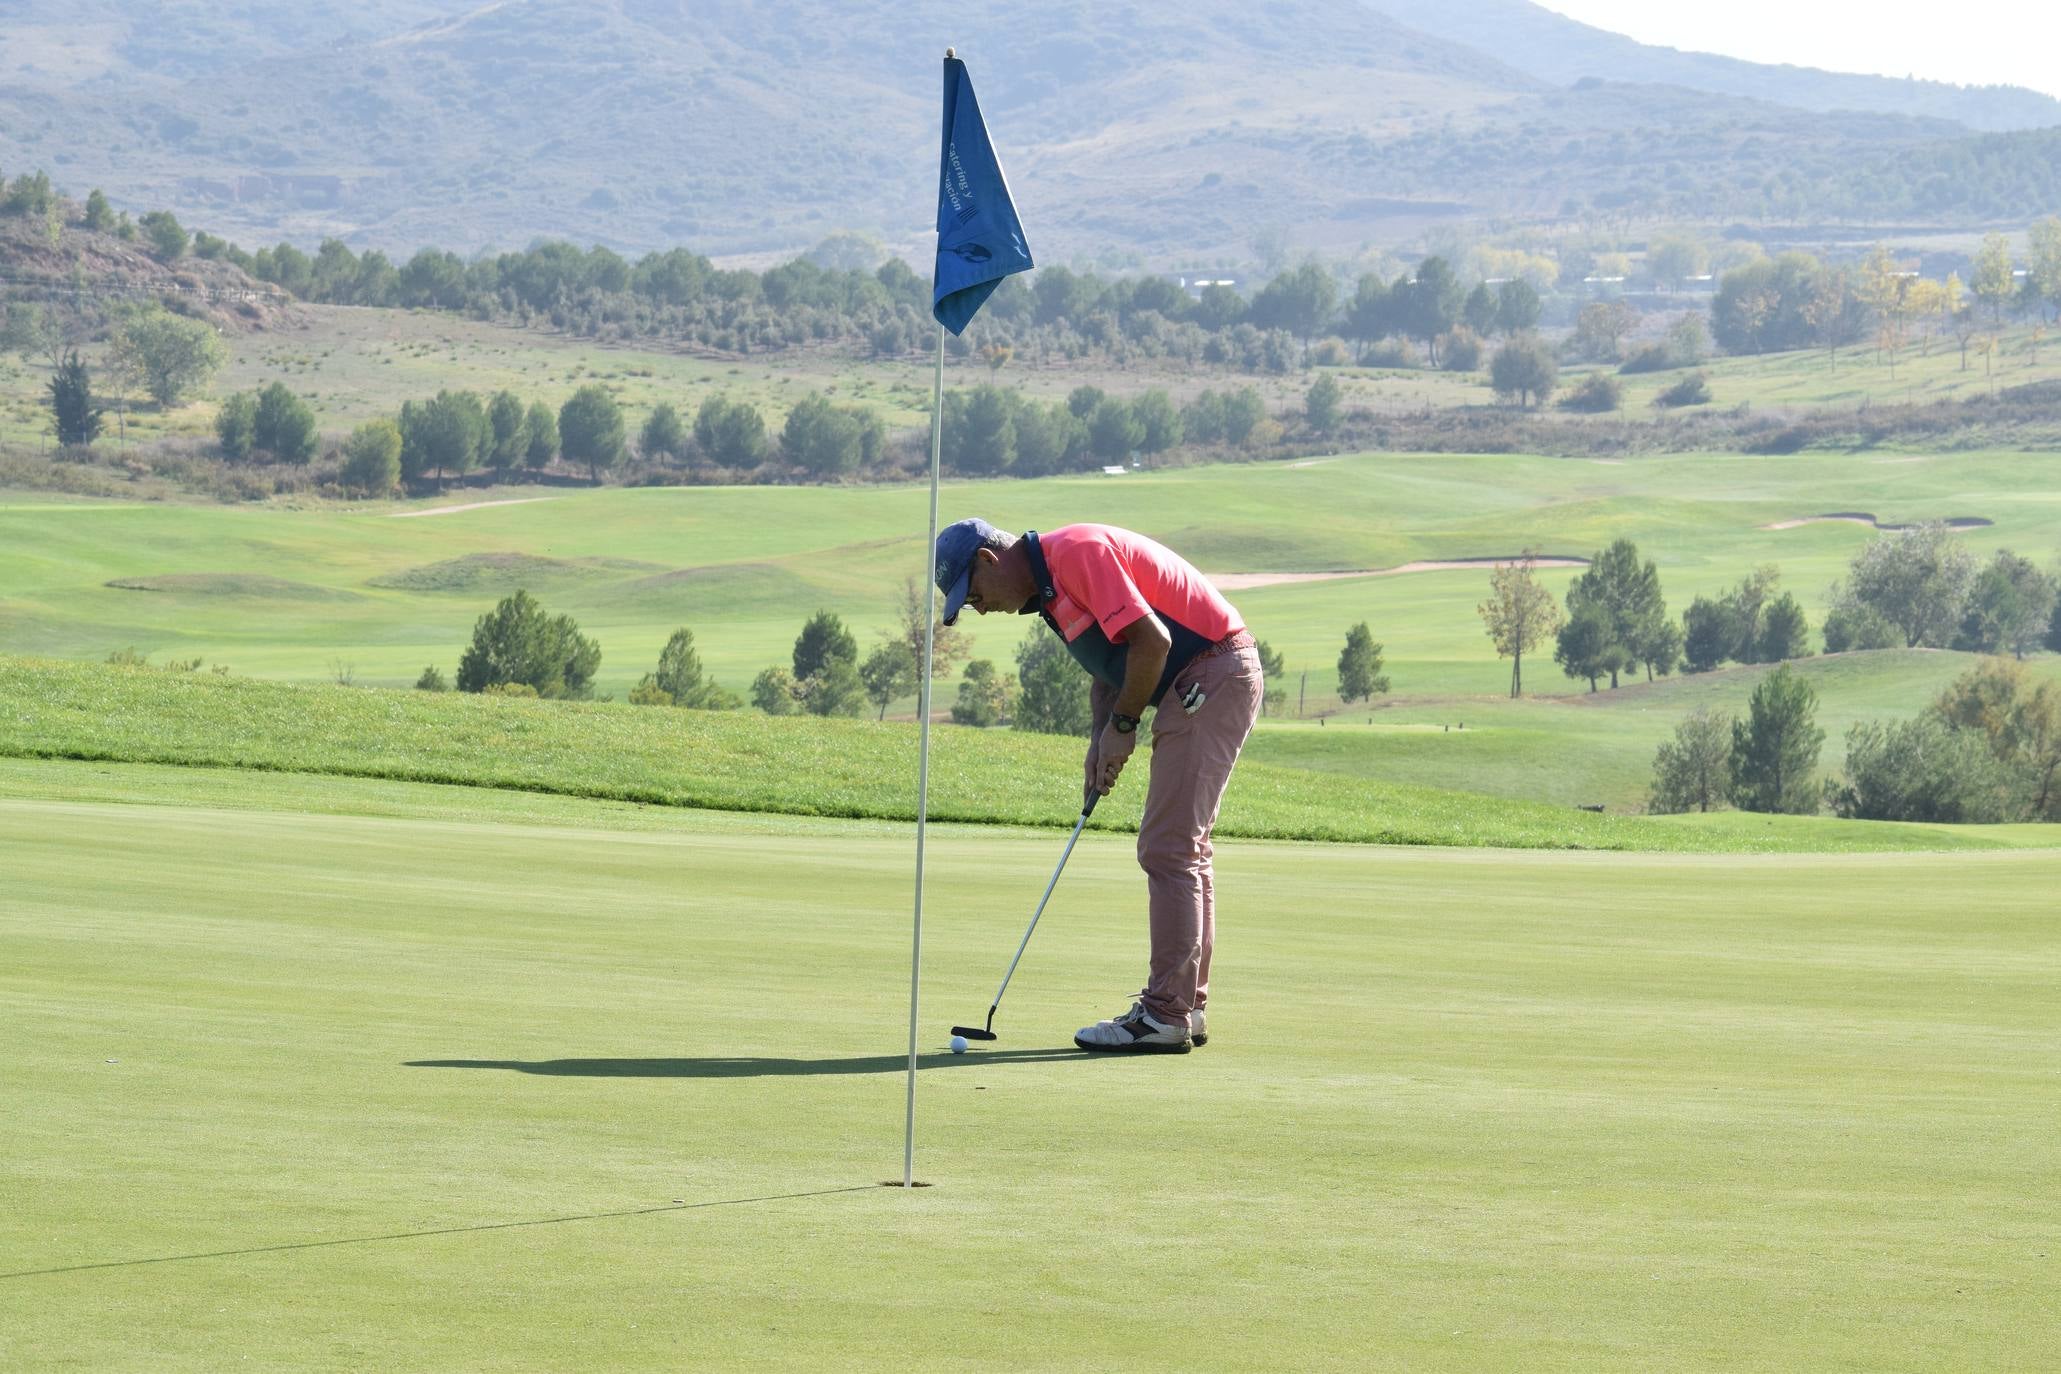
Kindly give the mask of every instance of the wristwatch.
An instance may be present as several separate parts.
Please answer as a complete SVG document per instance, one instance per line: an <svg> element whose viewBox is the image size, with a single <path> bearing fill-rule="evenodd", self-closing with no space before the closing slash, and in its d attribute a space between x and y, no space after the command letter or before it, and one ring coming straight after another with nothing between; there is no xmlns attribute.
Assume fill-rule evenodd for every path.
<svg viewBox="0 0 2061 1374"><path fill-rule="evenodd" d="M1127 734L1132 733L1137 729L1140 723L1139 717L1118 713L1112 713L1109 722L1111 727L1119 733Z"/></svg>

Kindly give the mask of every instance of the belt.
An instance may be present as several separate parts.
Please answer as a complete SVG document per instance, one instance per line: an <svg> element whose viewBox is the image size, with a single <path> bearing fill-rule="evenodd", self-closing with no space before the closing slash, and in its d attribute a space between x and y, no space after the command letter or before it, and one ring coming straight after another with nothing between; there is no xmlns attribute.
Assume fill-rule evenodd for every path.
<svg viewBox="0 0 2061 1374"><path fill-rule="evenodd" d="M1255 639L1247 630L1241 629L1201 650L1195 657L1204 658L1255 646Z"/></svg>

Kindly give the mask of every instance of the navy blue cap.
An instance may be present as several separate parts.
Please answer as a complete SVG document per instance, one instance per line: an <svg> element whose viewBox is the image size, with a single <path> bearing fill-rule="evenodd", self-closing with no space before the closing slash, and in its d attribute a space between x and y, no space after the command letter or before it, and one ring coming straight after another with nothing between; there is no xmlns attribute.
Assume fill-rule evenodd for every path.
<svg viewBox="0 0 2061 1374"><path fill-rule="evenodd" d="M971 569L977 552L998 530L987 522L976 517L955 522L939 533L935 548L934 577L937 588L946 598L941 621L947 626L953 625L968 596Z"/></svg>

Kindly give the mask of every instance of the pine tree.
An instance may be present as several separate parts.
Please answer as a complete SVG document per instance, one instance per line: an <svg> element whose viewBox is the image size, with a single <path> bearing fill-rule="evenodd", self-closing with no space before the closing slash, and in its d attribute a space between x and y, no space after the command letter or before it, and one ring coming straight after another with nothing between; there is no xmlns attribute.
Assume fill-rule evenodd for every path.
<svg viewBox="0 0 2061 1374"><path fill-rule="evenodd" d="M1731 758L1733 802L1743 810L1774 813L1813 814L1818 808L1819 793L1814 771L1825 733L1813 723L1817 697L1808 683L1785 664L1768 674L1751 695L1748 721L1733 723Z"/></svg>
<svg viewBox="0 0 2061 1374"><path fill-rule="evenodd" d="M92 394L89 370L74 350L67 352L48 385L52 413L58 444L65 448L89 446L100 432L102 413Z"/></svg>
<svg viewBox="0 0 2061 1374"><path fill-rule="evenodd" d="M1362 621L1350 628L1338 662L1339 691L1341 700L1347 704L1389 692L1389 679L1382 674L1384 645L1373 640L1368 623Z"/></svg>

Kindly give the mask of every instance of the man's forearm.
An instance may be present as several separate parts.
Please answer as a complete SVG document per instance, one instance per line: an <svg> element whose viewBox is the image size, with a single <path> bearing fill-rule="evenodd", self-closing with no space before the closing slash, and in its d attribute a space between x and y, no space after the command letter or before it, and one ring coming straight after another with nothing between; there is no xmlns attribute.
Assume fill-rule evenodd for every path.
<svg viewBox="0 0 2061 1374"><path fill-rule="evenodd" d="M1126 656L1125 677L1122 689L1116 693L1112 710L1133 717L1141 716L1149 704L1166 663L1170 647L1166 642L1147 640L1141 636L1134 639Z"/></svg>
<svg viewBox="0 0 2061 1374"><path fill-rule="evenodd" d="M1098 738L1107 724L1117 698L1117 691L1097 678L1091 678L1091 707L1092 721L1090 738Z"/></svg>

